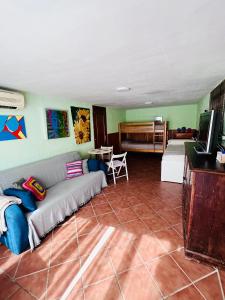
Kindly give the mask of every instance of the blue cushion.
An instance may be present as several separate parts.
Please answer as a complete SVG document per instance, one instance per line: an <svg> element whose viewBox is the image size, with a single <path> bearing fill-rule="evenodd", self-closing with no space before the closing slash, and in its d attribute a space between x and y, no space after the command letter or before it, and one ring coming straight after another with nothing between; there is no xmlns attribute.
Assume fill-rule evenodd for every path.
<svg viewBox="0 0 225 300"><path fill-rule="evenodd" d="M100 161L96 159L88 159L88 166L89 172L96 171L100 170L99 169L99 163Z"/></svg>
<svg viewBox="0 0 225 300"><path fill-rule="evenodd" d="M24 214L18 205L14 204L8 207L5 211L5 218L6 222L7 230L4 234L0 236L0 242L10 249L13 253L18 254L22 253L24 251L29 248L28 231L28 225L27 220Z"/></svg>
<svg viewBox="0 0 225 300"><path fill-rule="evenodd" d="M22 205L25 209L27 211L31 212L36 210L37 208L34 195L29 191L22 190L14 188L9 188L5 190L4 189L4 194L8 196L14 196L20 198L22 201Z"/></svg>
<svg viewBox="0 0 225 300"><path fill-rule="evenodd" d="M108 171L108 166L103 162L105 161L100 161L99 164L99 170L102 170L106 175Z"/></svg>

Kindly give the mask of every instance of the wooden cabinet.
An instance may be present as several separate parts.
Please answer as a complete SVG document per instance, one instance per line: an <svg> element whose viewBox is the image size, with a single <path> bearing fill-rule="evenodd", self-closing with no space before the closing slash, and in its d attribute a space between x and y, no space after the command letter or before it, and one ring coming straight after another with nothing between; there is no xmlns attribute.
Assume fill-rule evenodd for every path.
<svg viewBox="0 0 225 300"><path fill-rule="evenodd" d="M209 106L210 110L215 110L221 112L222 117L221 120L220 131L220 135L225 135L225 112L224 114L225 106L225 80L221 83L211 92L210 97L210 101Z"/></svg>
<svg viewBox="0 0 225 300"><path fill-rule="evenodd" d="M184 237L185 255L206 263L225 268L225 170L224 166L220 164L216 161L215 157L202 155L197 155L194 149L194 143L185 143L185 163L183 189L183 227Z"/></svg>

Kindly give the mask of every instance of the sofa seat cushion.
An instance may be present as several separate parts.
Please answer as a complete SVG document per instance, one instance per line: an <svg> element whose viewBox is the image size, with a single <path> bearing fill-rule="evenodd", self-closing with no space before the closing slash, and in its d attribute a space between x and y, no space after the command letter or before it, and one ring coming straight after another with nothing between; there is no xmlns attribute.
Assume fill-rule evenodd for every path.
<svg viewBox="0 0 225 300"><path fill-rule="evenodd" d="M102 188L107 186L105 175L103 171L99 171L95 172L92 172L79 177L74 178L70 180L65 180L48 189L48 192L45 201L39 202L37 203L38 209L32 213L28 213L27 216L29 228L29 240L31 249L40 244L42 238L58 224L64 220L66 216L70 216L73 212L77 211L80 207L86 203L93 197L100 192Z"/></svg>

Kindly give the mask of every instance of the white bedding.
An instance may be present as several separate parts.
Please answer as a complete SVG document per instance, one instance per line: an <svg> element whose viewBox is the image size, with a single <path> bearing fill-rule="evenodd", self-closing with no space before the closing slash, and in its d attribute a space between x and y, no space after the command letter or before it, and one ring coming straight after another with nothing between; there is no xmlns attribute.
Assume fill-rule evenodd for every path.
<svg viewBox="0 0 225 300"><path fill-rule="evenodd" d="M121 142L121 148L124 149L152 149L150 150L155 149L163 149L163 145L157 144L156 143L154 147L154 144L148 143L140 143L132 141L126 140Z"/></svg>

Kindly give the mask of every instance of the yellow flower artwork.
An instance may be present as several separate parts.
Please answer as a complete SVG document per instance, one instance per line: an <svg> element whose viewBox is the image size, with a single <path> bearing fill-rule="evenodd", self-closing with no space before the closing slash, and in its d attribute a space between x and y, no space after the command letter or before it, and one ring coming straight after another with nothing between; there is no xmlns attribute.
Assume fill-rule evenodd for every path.
<svg viewBox="0 0 225 300"><path fill-rule="evenodd" d="M75 137L76 144L82 144L90 141L90 109L85 108L71 107L71 111L73 122L73 126Z"/></svg>

